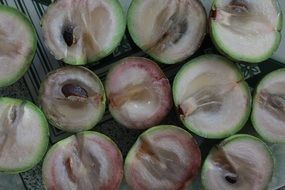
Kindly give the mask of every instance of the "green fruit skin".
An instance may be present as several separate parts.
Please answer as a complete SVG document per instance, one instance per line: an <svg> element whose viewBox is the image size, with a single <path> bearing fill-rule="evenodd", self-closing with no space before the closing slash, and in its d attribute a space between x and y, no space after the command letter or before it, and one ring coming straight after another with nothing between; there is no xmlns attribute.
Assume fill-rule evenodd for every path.
<svg viewBox="0 0 285 190"><path fill-rule="evenodd" d="M272 172L274 169L275 165L274 157L270 149L263 141L256 137L250 135L244 134L236 134L238 135L234 135L226 139L220 143L220 146L225 146L226 144L231 142L243 140L243 139L248 140L257 141L261 144L262 144L264 148L268 154L268 156L271 160L273 164ZM211 156L215 149L216 148L213 148L205 160L203 166L202 165L201 176L202 186L203 186L205 190L209 190L212 188L207 185L208 180L207 182L206 173L208 172L210 156ZM273 175L273 171L267 183L267 185L268 185ZM268 188L266 187L260 190L265 190Z"/></svg>
<svg viewBox="0 0 285 190"><path fill-rule="evenodd" d="M240 122L231 130L227 132L214 134L207 134L203 133L198 130L195 129L191 124L187 123L181 118L180 119L186 128L198 135L205 138L212 139L221 139L233 135L242 129L246 123L250 116L251 111L252 99L250 90L248 84L244 81L243 81L238 84L242 84L242 87L246 93L248 98L248 102L246 111ZM237 78L243 79L243 77L239 69L227 59L221 56L213 54L209 54L207 55L203 55L192 60L185 64L180 70L175 77L173 84L173 97L176 108L178 107L177 103L176 92L179 92L179 89L177 89L177 82L179 79L179 75L183 75L184 71L188 69L196 64L199 64L199 60L202 59L219 59L225 62L226 63L230 63L230 65L235 71L236 69L236 74Z"/></svg>
<svg viewBox="0 0 285 190"><path fill-rule="evenodd" d="M255 90L254 94L252 110L251 119L252 124L254 128L260 137L264 140L271 143L285 143L285 138L281 139L275 139L266 135L263 130L262 131L256 123L257 118L256 120L254 113L255 113L255 105L257 102L257 93L262 85L269 79L274 78L274 76L280 74L284 74L285 76L285 68L281 69L279 69L272 72L268 74L260 81Z"/></svg>
<svg viewBox="0 0 285 190"><path fill-rule="evenodd" d="M222 42L218 40L215 36L218 36L216 31L213 28L213 22L211 16L211 12L210 14L209 20L210 32L210 36L212 40L213 43L218 51L229 59L233 61L250 63L254 64L255 63L259 63L266 60L266 59L270 58L273 54L278 48L281 43L282 36L281 31L283 27L283 15L282 11L280 11L278 24L277 27L278 35L276 39L274 44L275 44L269 51L268 49L268 53L260 56L258 57L253 57L253 58L236 55L235 52L227 51L229 50L225 48ZM214 0L211 11L216 10L215 5L218 0ZM276 6L277 4L279 10L281 10L279 3L276 0Z"/></svg>
<svg viewBox="0 0 285 190"><path fill-rule="evenodd" d="M36 31L33 25L25 15L16 9L8 6L2 5L0 5L0 12L5 12L8 14L13 15L18 18L17 19L21 20L22 23L26 25L26 26L30 31L30 40L29 38L31 45L30 49L30 54L26 57L25 61L22 67L17 74L14 75L16 76L11 76L5 80L0 81L0 88L2 87L6 87L11 85L18 81L27 71L29 68L31 64L33 59L36 52L37 44L37 38Z"/></svg>
<svg viewBox="0 0 285 190"><path fill-rule="evenodd" d="M32 102L25 100L21 100L12 98L4 97L0 97L0 104L2 103L15 105L19 105L23 102L27 103L25 105L25 106L37 113L41 122L41 126L38 126L42 128L42 141L40 145L41 149L35 157L35 158L31 163L26 166L20 167L21 168L16 168L10 169L12 168L6 168L0 167L0 171L5 173L12 174L16 174L21 173L27 171L31 169L40 162L43 158L48 148L49 142L49 128L48 123L43 112L34 104Z"/></svg>

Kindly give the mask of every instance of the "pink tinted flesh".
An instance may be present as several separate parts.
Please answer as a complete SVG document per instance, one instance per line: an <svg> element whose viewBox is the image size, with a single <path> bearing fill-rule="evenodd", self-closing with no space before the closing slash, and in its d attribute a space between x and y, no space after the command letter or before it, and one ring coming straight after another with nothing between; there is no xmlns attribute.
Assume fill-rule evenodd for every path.
<svg viewBox="0 0 285 190"><path fill-rule="evenodd" d="M114 68L109 74L106 83L106 89L109 102L109 106L114 110L115 114L124 120L123 125L124 123L127 127L134 128L147 128L159 123L168 113L172 106L171 86L167 78L159 67L155 63L150 60L143 58L139 58L134 57L130 58L127 58L121 61L121 63ZM131 67L139 69L144 70L148 73L148 78L145 79L145 86L150 89L151 92L156 94L155 95L159 101L159 104L154 114L149 118L143 118L139 121L133 121L127 117L127 116L120 112L120 106L116 107L111 105L116 105L116 102L112 102L114 97L125 92L116 92L112 91L112 86L118 85L118 77L124 74L128 68L132 68ZM160 95L154 90L158 88L161 93ZM131 81L133 79L128 79Z"/></svg>

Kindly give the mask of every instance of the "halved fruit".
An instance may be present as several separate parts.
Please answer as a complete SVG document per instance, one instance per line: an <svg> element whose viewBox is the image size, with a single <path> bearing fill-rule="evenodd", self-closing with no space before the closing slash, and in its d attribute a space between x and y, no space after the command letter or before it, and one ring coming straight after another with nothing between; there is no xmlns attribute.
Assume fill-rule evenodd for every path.
<svg viewBox="0 0 285 190"><path fill-rule="evenodd" d="M83 132L78 134L77 134L60 141L51 148L47 154L42 167L43 177L43 182L46 189L71 190L69 189L88 190L117 190L123 177L123 159L120 151L114 142L105 135L95 132Z"/></svg>
<svg viewBox="0 0 285 190"><path fill-rule="evenodd" d="M275 143L285 143L285 69L279 69L281 70L274 71L266 76L260 83L257 88L253 103L252 120L253 125L258 133L267 141Z"/></svg>
<svg viewBox="0 0 285 190"><path fill-rule="evenodd" d="M128 11L128 29L133 40L141 49L160 62L168 64L173 64L184 60L192 55L198 49L201 44L206 32L207 15L203 6L199 0L143 0L145 1L137 0L133 0Z"/></svg>
<svg viewBox="0 0 285 190"><path fill-rule="evenodd" d="M43 157L48 147L49 135L48 123L44 115L40 109L30 102L11 98L1 97L0 100L0 171L10 173L17 173L26 171L30 169L36 165Z"/></svg>
<svg viewBox="0 0 285 190"><path fill-rule="evenodd" d="M198 172L201 161L201 156L199 148L194 138L186 131L178 127L166 125L153 127L142 134L133 146L127 156L125 162L125 177L127 182L131 189L136 190L154 189L157 190L175 190L186 189L190 184Z"/></svg>
<svg viewBox="0 0 285 190"><path fill-rule="evenodd" d="M105 110L105 101L106 101L104 88L99 78L93 72L88 69L83 67L68 66L66 67L60 68L48 74L48 75L41 85L39 99L39 103L50 123L54 126L65 131L75 132L92 129L102 118Z"/></svg>
<svg viewBox="0 0 285 190"><path fill-rule="evenodd" d="M174 102L181 120L186 127L198 135L207 138L223 138L231 135L237 132L243 127L249 116L251 107L251 95L248 86L237 67L226 59L217 55L205 55L197 58L184 65L180 71L176 75L173 86L173 90Z"/></svg>
<svg viewBox="0 0 285 190"><path fill-rule="evenodd" d="M0 87L8 86L14 83L20 79L24 75L28 69L31 63L34 56L36 50L37 42L35 30L30 22L24 14L13 8L1 5L0 6L0 62Z"/></svg>
<svg viewBox="0 0 285 190"><path fill-rule="evenodd" d="M269 58L279 46L281 39L282 17L282 13L277 0L214 0L212 7L212 11L210 19L210 30L213 42L220 51L235 60L254 63L263 61Z"/></svg>
<svg viewBox="0 0 285 190"><path fill-rule="evenodd" d="M273 158L269 149L264 142L255 137L248 135L235 135L225 140L220 144L213 148L208 156L205 161L202 170L202 184L206 190L251 190L249 189L257 190L261 190L266 189L271 179L273 171L274 165Z"/></svg>
<svg viewBox="0 0 285 190"><path fill-rule="evenodd" d="M169 81L157 64L150 60L145 58L135 57L130 57L122 60L108 73L106 81L106 92L109 104L109 110L113 117L120 123L129 128L142 129L151 127L159 123L168 113L172 107L171 88Z"/></svg>
<svg viewBox="0 0 285 190"><path fill-rule="evenodd" d="M124 34L126 23L124 13L120 4L117 0L86 0L82 1L76 0L58 0L50 5L42 20L42 25L44 33L45 43L57 60L62 60L66 63L74 65L81 65L98 60L110 54L119 44Z"/></svg>

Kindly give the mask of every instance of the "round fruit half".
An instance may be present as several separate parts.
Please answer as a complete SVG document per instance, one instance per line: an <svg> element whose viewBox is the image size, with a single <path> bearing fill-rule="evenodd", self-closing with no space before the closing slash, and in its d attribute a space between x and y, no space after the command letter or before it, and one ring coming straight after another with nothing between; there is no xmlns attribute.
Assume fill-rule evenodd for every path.
<svg viewBox="0 0 285 190"><path fill-rule="evenodd" d="M125 177L127 182L131 189L136 190L154 189L159 190L171 190L186 189L199 171L201 160L201 156L199 148L194 138L186 131L180 128L173 126L163 125L161 126L153 127L142 134L133 146L127 156L125 162Z"/></svg>
<svg viewBox="0 0 285 190"><path fill-rule="evenodd" d="M234 60L255 63L263 61L269 58L279 46L281 39L282 17L281 11L277 0L214 0L212 7L212 11L210 19L210 30L213 42L219 50Z"/></svg>
<svg viewBox="0 0 285 190"><path fill-rule="evenodd" d="M253 125L258 133L267 141L275 143L285 143L285 69L279 69L281 70L274 71L266 76L260 83L257 88L253 103L252 120Z"/></svg>
<svg viewBox="0 0 285 190"><path fill-rule="evenodd" d="M43 173L43 182L46 189L71 190L69 189L88 190L114 190L118 189L123 177L123 159L120 151L114 142L105 135L95 132L84 132L77 134L56 143L48 152L44 161L42 169Z"/></svg>
<svg viewBox="0 0 285 190"><path fill-rule="evenodd" d="M173 90L174 102L181 120L186 127L198 135L207 138L223 138L231 135L237 132L243 127L249 116L251 107L251 95L248 86L237 67L226 59L217 55L204 55L192 60L183 66L176 76L173 85Z"/></svg>
<svg viewBox="0 0 285 190"><path fill-rule="evenodd" d="M81 65L96 61L110 54L119 44L125 32L126 22L123 10L119 2L116 0L58 0L50 5L42 20L42 24L44 35L45 43L57 60L62 60L66 63L74 65Z"/></svg>
<svg viewBox="0 0 285 190"><path fill-rule="evenodd" d="M248 190L252 189L257 190L265 190L269 183L271 179L273 171L274 165L272 156L270 151L266 144L257 138L249 135L235 135L225 140L220 144L212 149L205 161L202 170L202 183L206 190Z"/></svg>
<svg viewBox="0 0 285 190"><path fill-rule="evenodd" d="M8 86L14 83L20 79L24 75L28 69L31 63L35 53L37 44L36 34L33 26L24 14L13 8L1 5L0 6L0 62L0 87Z"/></svg>
<svg viewBox="0 0 285 190"><path fill-rule="evenodd" d="M173 64L184 60L192 55L199 48L206 33L207 17L204 7L199 0L143 0L145 1L137 0L133 0L128 11L128 29L133 40L141 49L160 62L168 64Z"/></svg>
<svg viewBox="0 0 285 190"><path fill-rule="evenodd" d="M50 123L54 126L62 130L72 132L77 132L90 129L96 125L103 117L105 110L105 103L106 101L104 87L97 75L88 69L84 67L67 66L56 70L49 73L41 85L39 99L39 103Z"/></svg>
<svg viewBox="0 0 285 190"><path fill-rule="evenodd" d="M172 106L171 87L167 78L158 65L149 59L137 57L129 57L118 62L107 75L106 84L106 92L109 104L109 110L113 117L120 123L129 128L142 129L151 127L159 123L168 113Z"/></svg>
<svg viewBox="0 0 285 190"><path fill-rule="evenodd" d="M1 97L0 100L0 171L10 173L18 173L26 171L30 169L36 165L43 157L48 147L49 135L48 123L44 115L40 109L32 103L27 101L24 101L16 99Z"/></svg>

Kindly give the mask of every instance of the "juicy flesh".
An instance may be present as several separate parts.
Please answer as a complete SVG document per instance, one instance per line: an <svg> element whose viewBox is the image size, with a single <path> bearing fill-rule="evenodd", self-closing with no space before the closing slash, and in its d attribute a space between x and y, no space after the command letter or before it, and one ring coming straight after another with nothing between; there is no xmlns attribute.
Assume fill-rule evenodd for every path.
<svg viewBox="0 0 285 190"><path fill-rule="evenodd" d="M239 142L235 143L233 142L227 147L217 146L212 153L209 159L209 167L207 172L204 177L207 177L207 186L216 189L252 189L256 190L261 189L267 184L271 177L273 164L269 156L269 152L265 148L260 142L248 141L243 142Z"/></svg>
<svg viewBox="0 0 285 190"><path fill-rule="evenodd" d="M174 87L173 91L174 95L174 100L182 121L187 126L199 135L207 137L216 138L221 134L225 135L234 131L241 127L240 124L247 115L249 110L250 96L248 92L246 84L241 76L236 69L219 57L211 54L211 56L203 57L199 58L192 66L186 67L179 73L174 82Z"/></svg>
<svg viewBox="0 0 285 190"><path fill-rule="evenodd" d="M280 32L278 24L280 15L279 10L277 10L275 2L271 0L254 1L240 0L232 0L228 1L222 0L218 2L213 9L212 16L213 30L215 30L214 38L217 38L223 45L222 49L226 49L224 50L227 51L233 52L240 57L256 57L264 55L268 53L274 46Z"/></svg>
<svg viewBox="0 0 285 190"><path fill-rule="evenodd" d="M200 153L198 147L188 134L172 131L167 128L168 132L147 136L141 136L132 151L131 155L128 155L125 171L126 179L131 188L139 190L149 188L158 190L162 189L166 190L171 189L184 189L196 174L200 164Z"/></svg>
<svg viewBox="0 0 285 190"><path fill-rule="evenodd" d="M104 93L98 81L91 76L89 72L79 69L70 69L66 68L56 72L52 76L48 77L44 85L43 94L41 98L42 106L44 110L48 115L51 120L57 125L64 128L72 130L79 130L85 127L90 125L89 122L97 119L103 110L104 98Z"/></svg>
<svg viewBox="0 0 285 190"><path fill-rule="evenodd" d="M283 138L284 140L285 132L285 95L284 88L285 84L284 79L281 74L275 78L274 77L263 84L257 92L254 106L254 110L253 115L255 119L255 125L259 128L261 133L268 140L272 139L273 140L282 141Z"/></svg>
<svg viewBox="0 0 285 190"><path fill-rule="evenodd" d="M142 49L161 58L166 58L172 60L182 60L194 53L199 46L204 35L206 27L206 16L204 10L197 0L180 0L160 1L146 0L139 8L134 18L135 31L141 44Z"/></svg>
<svg viewBox="0 0 285 190"><path fill-rule="evenodd" d="M9 15L4 13L0 13L0 42L1 40L0 47L0 81L9 79L20 73L22 69L24 69L26 61L30 61L26 58L32 55L32 47L31 43L32 39L32 31L19 19L15 16Z"/></svg>
<svg viewBox="0 0 285 190"><path fill-rule="evenodd" d="M58 60L59 59L70 58L76 60L86 61L91 60L97 57L107 48L114 36L114 30L115 26L113 13L111 11L112 7L102 0L92 1L91 0L77 1L62 0L57 2L50 8L45 16L44 24L43 26L45 30L46 42Z"/></svg>
<svg viewBox="0 0 285 190"><path fill-rule="evenodd" d="M20 104L1 105L0 107L2 111L0 111L0 157L0 168L8 170L26 167L36 158L43 147L42 141L46 140L47 137L43 137L41 126L42 125L38 115L34 111L26 106L26 102L23 102Z"/></svg>
<svg viewBox="0 0 285 190"><path fill-rule="evenodd" d="M49 159L44 167L45 167L44 175L47 188L63 189L92 189L97 190L106 189L116 189L121 181L122 175L122 158L116 147L107 140L93 136L76 135L69 143L58 147L53 152L49 154Z"/></svg>

